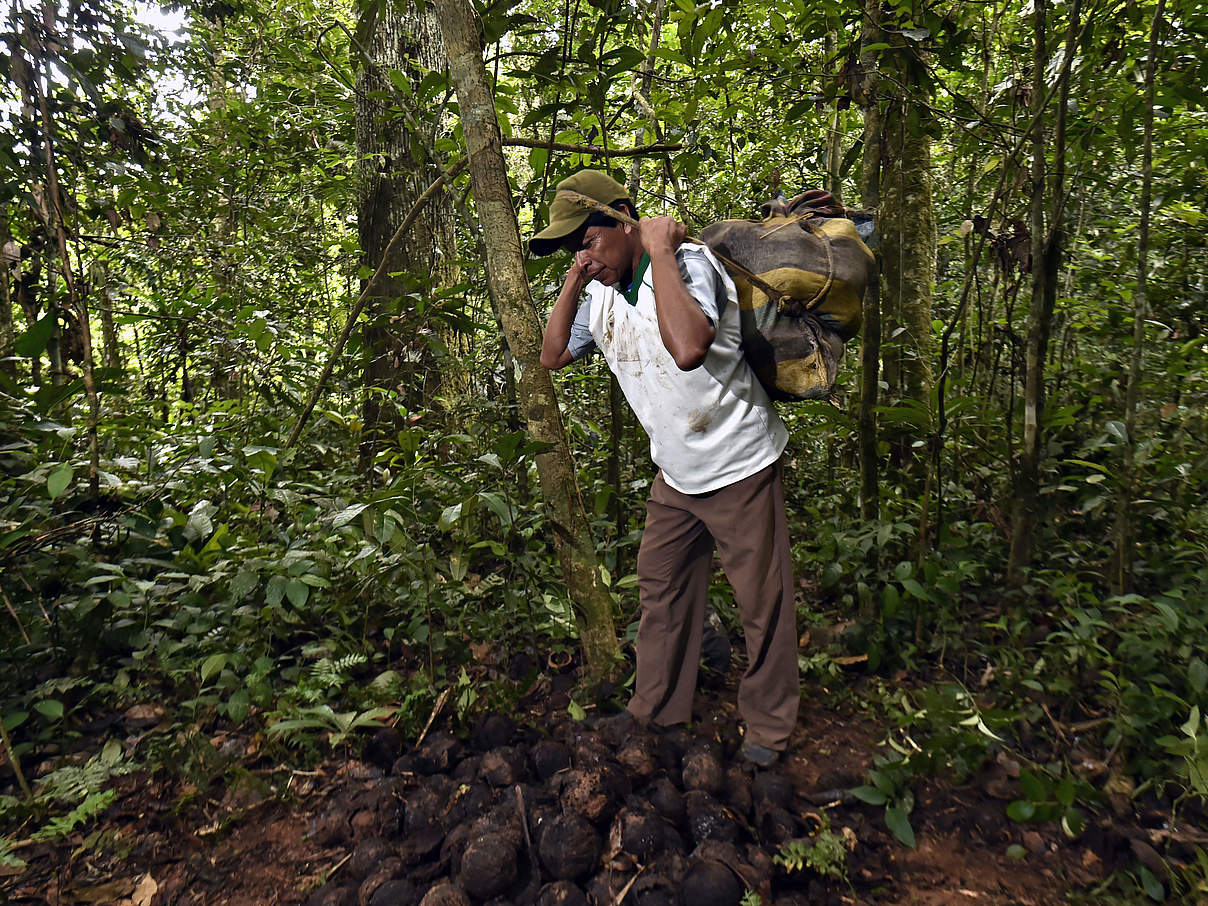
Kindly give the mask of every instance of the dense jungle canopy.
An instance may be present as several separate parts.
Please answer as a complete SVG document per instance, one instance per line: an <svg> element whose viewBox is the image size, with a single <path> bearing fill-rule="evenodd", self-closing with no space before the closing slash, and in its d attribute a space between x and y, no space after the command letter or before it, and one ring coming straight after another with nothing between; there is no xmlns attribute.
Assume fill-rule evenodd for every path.
<svg viewBox="0 0 1208 906"><path fill-rule="evenodd" d="M509 713L541 681L549 710L576 721L625 698L638 610L634 563L653 469L645 436L597 358L552 375L539 365L540 331L569 259L528 257L518 241L546 222L554 184L582 167L602 168L627 185L642 214L674 214L694 232L720 219L756 217L764 200L820 187L872 221L881 278L864 294L862 332L847 344L834 401L779 404L791 432L786 481L796 571L803 696L872 725L868 770L839 784L903 846L932 825L914 792L1007 770L1006 829L991 847L1001 859L1043 859L1019 832L1051 834L1104 864L1083 903L1208 897L1208 243L1207 5L1200 0L704 0L355 0L350 6L304 0L5 0L0 13L0 121L0 673L0 878L20 903L58 857L101 876L131 851L115 824L122 782L189 784L173 808L207 814L208 791L246 775L257 757L287 773L353 757L386 726L413 742L435 721L457 733L487 709ZM709 600L739 649L739 619L720 571ZM255 740L235 757L221 739Z"/></svg>

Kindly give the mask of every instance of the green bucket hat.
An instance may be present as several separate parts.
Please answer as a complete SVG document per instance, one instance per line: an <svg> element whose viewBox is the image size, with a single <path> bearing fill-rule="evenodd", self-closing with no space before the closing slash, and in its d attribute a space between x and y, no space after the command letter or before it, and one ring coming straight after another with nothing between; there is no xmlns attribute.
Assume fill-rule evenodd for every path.
<svg viewBox="0 0 1208 906"><path fill-rule="evenodd" d="M560 248L564 239L572 234L587 220L592 211L566 197L565 192L575 192L589 197L604 204L610 204L628 197L627 191L620 183L601 171L584 169L558 183L555 196L549 208L550 224L531 238L529 244L530 252L536 256L549 255Z"/></svg>

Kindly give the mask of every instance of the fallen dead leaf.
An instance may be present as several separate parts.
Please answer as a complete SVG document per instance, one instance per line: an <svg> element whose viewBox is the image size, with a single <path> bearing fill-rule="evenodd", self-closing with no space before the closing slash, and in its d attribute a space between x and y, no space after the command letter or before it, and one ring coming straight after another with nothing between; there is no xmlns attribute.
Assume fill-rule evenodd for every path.
<svg viewBox="0 0 1208 906"><path fill-rule="evenodd" d="M867 662L868 658L867 654L861 654L859 655L844 656L832 658L833 663L842 666L847 666Z"/></svg>
<svg viewBox="0 0 1208 906"><path fill-rule="evenodd" d="M133 891L129 902L129 906L151 906L154 895L158 892L159 886L150 873L146 873L138 882Z"/></svg>
<svg viewBox="0 0 1208 906"><path fill-rule="evenodd" d="M124 714L125 722L135 728L143 728L156 725L162 720L166 712L163 706L156 704L137 704L128 709Z"/></svg>

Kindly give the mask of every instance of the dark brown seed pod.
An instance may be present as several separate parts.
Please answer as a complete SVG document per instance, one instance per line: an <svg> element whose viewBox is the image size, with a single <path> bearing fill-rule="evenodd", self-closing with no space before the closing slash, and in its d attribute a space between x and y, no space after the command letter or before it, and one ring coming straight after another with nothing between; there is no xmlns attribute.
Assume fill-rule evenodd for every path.
<svg viewBox="0 0 1208 906"><path fill-rule="evenodd" d="M541 863L553 878L561 880L574 880L589 874L598 866L600 859L601 842L599 834L587 819L575 812L566 812L544 823L538 847Z"/></svg>
<svg viewBox="0 0 1208 906"><path fill-rule="evenodd" d="M643 733L643 735L628 741L622 745L617 753L616 760L622 767L630 778L637 782L641 782L647 780L653 776L657 768L657 746L652 743L653 737Z"/></svg>
<svg viewBox="0 0 1208 906"><path fill-rule="evenodd" d="M622 809L615 818L610 839L615 848L630 855L641 865L649 861L664 848L664 822L655 814L650 811Z"/></svg>
<svg viewBox="0 0 1208 906"><path fill-rule="evenodd" d="M543 886L540 891L535 906L588 906L587 898L581 889L570 881L562 880Z"/></svg>
<svg viewBox="0 0 1208 906"><path fill-rule="evenodd" d="M648 791L648 797L651 804L662 817L673 825L682 825L686 819L686 814L683 795L667 777L660 777L651 784Z"/></svg>
<svg viewBox="0 0 1208 906"><path fill-rule="evenodd" d="M403 743L401 735L398 731L390 727L384 727L374 733L364 747L363 755L366 761L384 771L389 772L402 753Z"/></svg>
<svg viewBox="0 0 1208 906"><path fill-rule="evenodd" d="M414 865L424 860L440 849L445 837L443 828L437 823L433 821L405 834L398 846L399 857L408 865Z"/></svg>
<svg viewBox="0 0 1208 906"><path fill-rule="evenodd" d="M512 842L500 834L487 834L470 841L461 857L458 878L461 884L470 895L479 899L487 899L503 892L517 879L517 850Z"/></svg>
<svg viewBox="0 0 1208 906"><path fill-rule="evenodd" d="M566 773L561 785L561 802L565 810L576 812L593 822L604 822L610 820L617 810L617 798L609 787L601 767L588 770L573 770Z"/></svg>
<svg viewBox="0 0 1208 906"><path fill-rule="evenodd" d="M470 731L469 737L470 745L479 752L485 752L499 747L512 745L516 741L517 729L515 722L510 718L495 711L481 716L475 721Z"/></svg>
<svg viewBox="0 0 1208 906"><path fill-rule="evenodd" d="M368 902L368 906L418 906L424 891L412 881L406 878L399 878L385 882L378 887Z"/></svg>
<svg viewBox="0 0 1208 906"><path fill-rule="evenodd" d="M438 731L431 734L412 754L412 759L415 770L422 774L433 774L445 772L459 760L463 753L463 746L458 740L445 731Z"/></svg>
<svg viewBox="0 0 1208 906"><path fill-rule="evenodd" d="M733 871L721 863L713 861L698 861L689 869L682 882L681 893L684 902L697 906L738 906L745 892L745 887Z"/></svg>
<svg viewBox="0 0 1208 906"><path fill-rule="evenodd" d="M685 754L682 761L682 785L685 790L702 790L711 794L717 793L722 787L724 775L716 743L709 740L702 740L691 747Z"/></svg>
<svg viewBox="0 0 1208 906"><path fill-rule="evenodd" d="M525 760L523 754L513 746L502 746L489 751L482 756L480 775L485 782L493 787L509 786L523 780L525 775Z"/></svg>
<svg viewBox="0 0 1208 906"><path fill-rule="evenodd" d="M704 840L715 839L732 842L738 839L739 827L727 810L710 795L702 791L695 790L686 793L684 798L688 821L688 826L693 842L698 845Z"/></svg>
<svg viewBox="0 0 1208 906"><path fill-rule="evenodd" d="M447 881L440 881L429 889L420 902L419 906L471 906L471 901L466 891L457 884Z"/></svg>
<svg viewBox="0 0 1208 906"><path fill-rule="evenodd" d="M396 857L389 857L378 863L366 876L358 888L357 899L358 906L367 906L376 892L384 883L403 876L405 868L401 860Z"/></svg>
<svg viewBox="0 0 1208 906"><path fill-rule="evenodd" d="M605 868L594 876L586 885L587 901L595 906L611 906L619 902L622 892L626 890L635 873L631 871L620 871Z"/></svg>
<svg viewBox="0 0 1208 906"><path fill-rule="evenodd" d="M547 739L539 741L532 746L529 757L532 763L534 773L539 780L546 781L559 772L568 769L571 765L571 750L566 744L553 740Z"/></svg>

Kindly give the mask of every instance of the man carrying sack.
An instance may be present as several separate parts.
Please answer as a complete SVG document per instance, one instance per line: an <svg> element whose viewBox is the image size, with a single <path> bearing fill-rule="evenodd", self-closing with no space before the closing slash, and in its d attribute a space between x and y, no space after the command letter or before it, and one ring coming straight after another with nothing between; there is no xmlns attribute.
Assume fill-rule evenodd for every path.
<svg viewBox="0 0 1208 906"><path fill-rule="evenodd" d="M742 751L746 760L762 766L775 763L796 723L799 698L793 575L783 496L781 457L788 433L743 355L737 297L733 281L706 246L683 243L687 228L670 217L643 218L634 226L582 205L583 197L637 218L624 187L602 172L585 169L560 182L550 209L550 225L529 240L533 255L546 255L563 248L575 255L545 329L541 363L556 370L598 348L651 440L651 457L660 470L652 485L637 566L641 607L635 692L626 709L636 720L664 726L690 721L700 656L702 629L714 547L733 588L743 624L748 666L739 686L738 707L747 728Z"/></svg>

